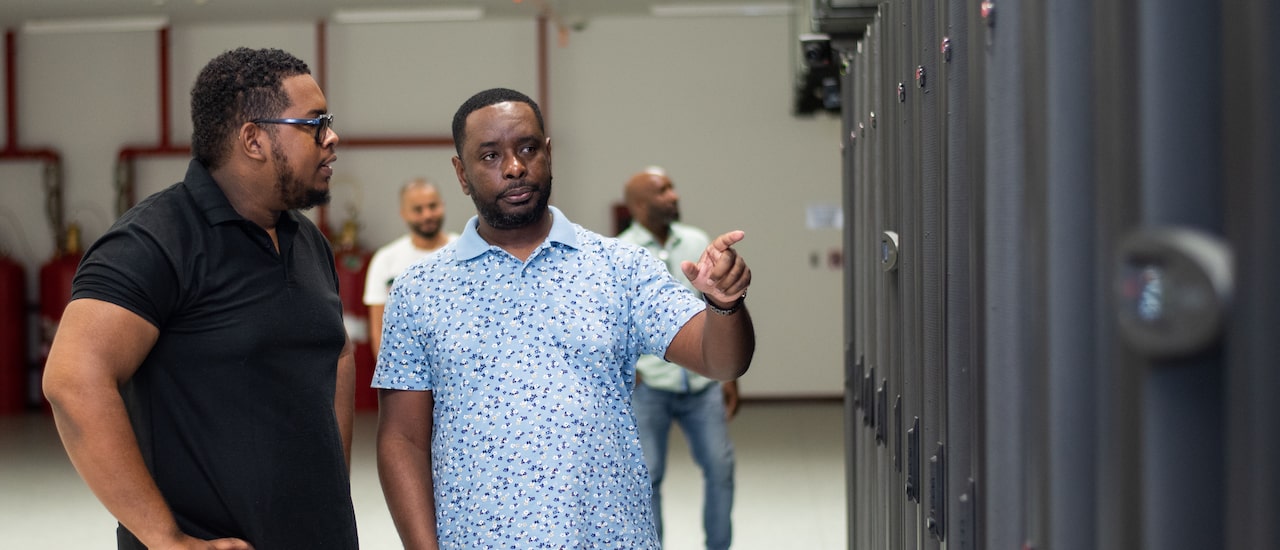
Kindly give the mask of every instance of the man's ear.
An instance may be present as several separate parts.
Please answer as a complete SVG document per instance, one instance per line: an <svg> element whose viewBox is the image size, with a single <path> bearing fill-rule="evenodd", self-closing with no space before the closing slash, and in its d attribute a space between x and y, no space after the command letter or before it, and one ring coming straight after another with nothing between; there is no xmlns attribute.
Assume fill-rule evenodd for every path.
<svg viewBox="0 0 1280 550"><path fill-rule="evenodd" d="M462 191L464 195L471 195L471 188L466 179L465 168L462 161L459 156L454 156L451 160Z"/></svg>
<svg viewBox="0 0 1280 550"><path fill-rule="evenodd" d="M250 122L246 122L239 129L234 147L236 153L241 154L251 159L263 161L267 159L269 148L269 135L260 125Z"/></svg>

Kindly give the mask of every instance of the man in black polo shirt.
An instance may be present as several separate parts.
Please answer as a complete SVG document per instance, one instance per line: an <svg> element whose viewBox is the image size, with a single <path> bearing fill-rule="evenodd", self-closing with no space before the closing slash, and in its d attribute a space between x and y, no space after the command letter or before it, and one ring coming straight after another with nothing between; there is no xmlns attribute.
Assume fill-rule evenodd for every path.
<svg viewBox="0 0 1280 550"><path fill-rule="evenodd" d="M192 93L193 157L184 180L130 208L85 254L45 369L44 388L71 461L105 507L119 520L118 548L346 549L358 547L349 478L354 374L353 350L344 330L332 251L317 227L296 211L327 202L337 141L324 96L305 63L281 50L239 48L214 58L199 74Z"/></svg>

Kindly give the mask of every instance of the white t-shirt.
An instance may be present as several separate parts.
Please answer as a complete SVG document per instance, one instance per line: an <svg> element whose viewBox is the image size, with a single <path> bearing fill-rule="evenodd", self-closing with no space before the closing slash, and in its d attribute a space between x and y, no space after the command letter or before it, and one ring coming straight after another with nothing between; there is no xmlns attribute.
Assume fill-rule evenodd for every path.
<svg viewBox="0 0 1280 550"><path fill-rule="evenodd" d="M440 249L428 250L417 248L413 245L411 237L407 234L376 250L371 259L366 279L363 301L365 305L385 305L388 297L388 292L395 278L411 265ZM456 233L446 232L447 239L446 244L451 243L459 237Z"/></svg>

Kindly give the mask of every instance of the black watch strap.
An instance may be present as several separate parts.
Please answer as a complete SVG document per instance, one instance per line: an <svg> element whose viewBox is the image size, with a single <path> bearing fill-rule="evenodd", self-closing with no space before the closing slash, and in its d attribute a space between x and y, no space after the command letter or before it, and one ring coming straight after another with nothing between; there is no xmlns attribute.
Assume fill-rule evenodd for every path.
<svg viewBox="0 0 1280 550"><path fill-rule="evenodd" d="M714 313L724 316L732 315L740 310L744 306L746 295L745 291L732 306L728 308L720 308L713 303L704 295L704 301L709 309Z"/></svg>

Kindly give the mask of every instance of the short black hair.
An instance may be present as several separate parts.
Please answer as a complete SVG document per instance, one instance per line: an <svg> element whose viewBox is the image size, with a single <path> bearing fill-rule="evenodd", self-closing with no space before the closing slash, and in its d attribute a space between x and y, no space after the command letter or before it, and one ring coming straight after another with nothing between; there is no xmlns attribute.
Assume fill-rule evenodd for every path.
<svg viewBox="0 0 1280 550"><path fill-rule="evenodd" d="M535 114L539 131L545 132L545 127L541 111L536 102L526 95L514 90L503 88L492 88L475 94L462 104L455 114L452 123L452 133L456 151L461 156L461 149L465 136L465 123L468 116L475 111L485 107L504 102L521 102L530 106Z"/></svg>
<svg viewBox="0 0 1280 550"><path fill-rule="evenodd" d="M241 47L221 54L210 61L200 72L191 91L191 112L193 127L191 148L194 157L211 170L220 166L226 159L231 137L242 124L253 119L275 117L289 107L290 101L282 85L283 80L293 76L311 74L307 64L296 57L280 49L253 49Z"/></svg>

